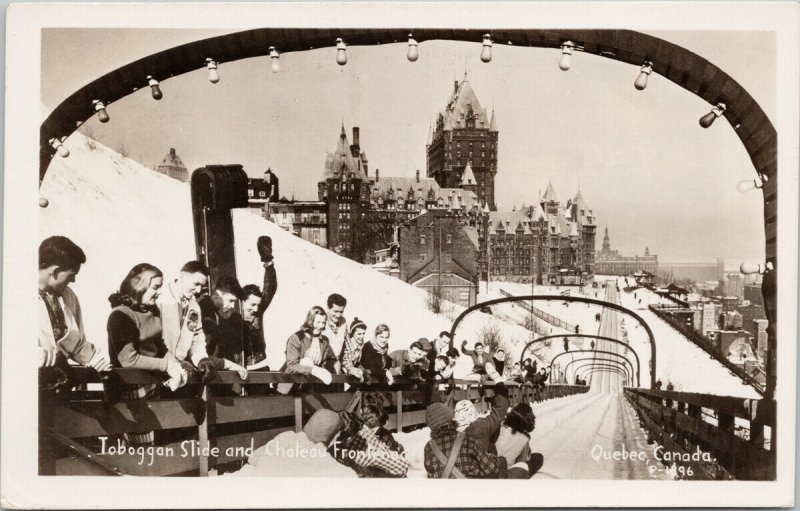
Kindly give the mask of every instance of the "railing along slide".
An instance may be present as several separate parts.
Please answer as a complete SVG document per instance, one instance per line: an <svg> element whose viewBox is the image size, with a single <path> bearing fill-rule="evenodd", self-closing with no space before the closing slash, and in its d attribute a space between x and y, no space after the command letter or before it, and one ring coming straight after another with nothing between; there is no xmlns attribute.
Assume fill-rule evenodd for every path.
<svg viewBox="0 0 800 511"><path fill-rule="evenodd" d="M236 372L220 371L208 387L194 377L172 397L110 402L105 391L74 390L53 395L44 394L40 399L40 430L39 467L41 475L70 475L207 476L210 469L231 466L249 457L247 448L258 449L284 431L301 431L304 423L316 410L324 408L337 411L356 410L367 392L383 394L389 416L388 428L395 431L420 427L425 425L425 408L434 397L452 407L460 399L471 399L479 410L487 410L494 383L459 380L428 382L395 381L392 385L360 385L352 376L334 375L331 385L327 386L310 376L272 372L250 372L246 380L241 380ZM587 386L551 385L539 389L507 382L511 403L540 401L588 392ZM177 453L172 456L155 456L153 464L149 456L110 454L124 433L141 433L156 431L154 453ZM159 374L135 369L113 369L110 377L125 385L162 384ZM71 382L79 387L101 382L100 375L91 369L78 367L72 369ZM279 383L298 384L297 392L284 395L264 390ZM245 396L234 393L235 385L245 389ZM346 392L343 384L352 385Z"/></svg>
<svg viewBox="0 0 800 511"><path fill-rule="evenodd" d="M776 475L776 408L774 400L741 398L692 393L634 388L626 388L623 393L636 411L642 425L648 432L648 440L657 442L663 450L662 459L666 453L681 465L692 470L698 478L707 479L732 478L739 480L774 480Z"/></svg>

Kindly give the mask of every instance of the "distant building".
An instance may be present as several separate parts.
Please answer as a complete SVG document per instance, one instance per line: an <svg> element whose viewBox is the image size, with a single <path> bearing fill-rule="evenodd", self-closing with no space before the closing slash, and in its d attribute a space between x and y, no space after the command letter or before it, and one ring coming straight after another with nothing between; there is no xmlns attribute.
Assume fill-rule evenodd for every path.
<svg viewBox="0 0 800 511"><path fill-rule="evenodd" d="M756 348L758 359L763 362L766 360L767 340L768 336L767 331L768 321L765 319L757 319L752 321L750 328L750 332L754 337L756 344Z"/></svg>
<svg viewBox="0 0 800 511"><path fill-rule="evenodd" d="M675 280L691 280L696 282L709 281L719 281L723 279L724 273L724 263L723 259L719 258L713 263L679 263L661 262L659 265L661 275L669 275Z"/></svg>
<svg viewBox="0 0 800 511"><path fill-rule="evenodd" d="M301 238L322 247L328 248L327 233L327 207L325 203L320 201L280 201L278 202L269 202L265 210L265 217L285 230L292 233Z"/></svg>
<svg viewBox="0 0 800 511"><path fill-rule="evenodd" d="M720 328L723 330L741 330L743 325L742 316L739 312L733 311L731 312L725 312L721 315L720 320Z"/></svg>
<svg viewBox="0 0 800 511"><path fill-rule="evenodd" d="M752 329L753 327L754 321L761 320L766 321L766 316L764 308L763 306L751 304L747 305L739 306L737 310L742 316L743 327L751 333L755 337L757 337L757 332Z"/></svg>
<svg viewBox="0 0 800 511"><path fill-rule="evenodd" d="M701 334L708 337L710 332L718 329L718 316L716 312L717 310L715 304L708 302L704 302L701 306L701 322L699 330Z"/></svg>
<svg viewBox="0 0 800 511"><path fill-rule="evenodd" d="M470 226L460 214L432 211L421 214L399 226L398 232L400 279L419 287L429 288L441 286L443 291L447 291L450 300L468 306L476 304L477 288L480 276L480 243L477 226Z"/></svg>
<svg viewBox="0 0 800 511"><path fill-rule="evenodd" d="M616 250L612 250L607 226L606 225L603 241L602 250L597 252L595 260L595 273L602 275L612 275L625 276L644 271L655 275L659 269L659 264L657 255L651 255L649 251L649 247L645 247L645 252L643 256L623 256Z"/></svg>
<svg viewBox="0 0 800 511"><path fill-rule="evenodd" d="M747 284L743 286L743 290L744 300L748 301L752 304L762 306L763 308L763 296L761 286L761 284Z"/></svg>
<svg viewBox="0 0 800 511"><path fill-rule="evenodd" d="M725 295L738 297L739 299L743 298L744 277L740 274L733 274L729 273L724 276L723 283L723 289L722 291Z"/></svg>
<svg viewBox="0 0 800 511"><path fill-rule="evenodd" d="M189 174L187 168L177 154L174 148L170 148L168 153L164 158L160 164L156 166L155 171L182 182L189 182Z"/></svg>

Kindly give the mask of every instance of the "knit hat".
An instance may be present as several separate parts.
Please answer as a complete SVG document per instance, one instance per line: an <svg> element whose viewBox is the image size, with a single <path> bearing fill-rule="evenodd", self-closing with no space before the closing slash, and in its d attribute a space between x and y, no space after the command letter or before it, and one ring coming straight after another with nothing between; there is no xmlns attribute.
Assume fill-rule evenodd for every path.
<svg viewBox="0 0 800 511"><path fill-rule="evenodd" d="M356 316L351 323L350 327L349 328L349 334L352 335L354 331L358 328L362 328L362 329L366 330L366 324L358 318Z"/></svg>
<svg viewBox="0 0 800 511"><path fill-rule="evenodd" d="M423 337L420 337L417 342L419 342L422 346L425 351L429 351L433 348L430 342L427 338Z"/></svg>
<svg viewBox="0 0 800 511"><path fill-rule="evenodd" d="M331 410L321 409L315 412L310 418L304 427L303 430L310 441L317 443L320 442L327 444L339 430L342 424L339 414Z"/></svg>
<svg viewBox="0 0 800 511"><path fill-rule="evenodd" d="M427 407L425 416L427 425L433 430L449 424L454 418L453 413L450 408L442 403L434 403Z"/></svg>

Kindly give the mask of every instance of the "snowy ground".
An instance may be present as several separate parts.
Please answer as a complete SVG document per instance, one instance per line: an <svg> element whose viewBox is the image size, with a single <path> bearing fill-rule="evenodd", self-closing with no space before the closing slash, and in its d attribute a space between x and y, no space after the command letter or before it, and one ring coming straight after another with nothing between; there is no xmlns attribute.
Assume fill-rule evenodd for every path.
<svg viewBox="0 0 800 511"><path fill-rule="evenodd" d="M107 348L106 321L110 310L107 297L116 290L129 269L139 262L149 262L160 268L168 279L175 277L182 264L195 257L189 186L156 173L75 132L67 142L71 155L67 158L54 158L39 193L50 201L49 207L40 210L40 238L56 234L68 236L85 250L88 259L73 286L81 301L88 338L103 348ZM464 309L449 303L444 314L435 314L427 310L423 291L291 235L251 211L234 211L237 270L241 284L262 283L263 271L255 248L257 236L272 235L279 289L264 318L268 360L274 370L283 364L286 339L299 328L310 306L323 305L328 295L337 291L349 300L345 315L349 322L356 315L372 329L382 322L391 328L390 348L405 348L420 337L432 338L443 330L450 330L452 319ZM464 339L475 342L486 324L496 324L504 339L527 339L528 331L480 312L467 317L457 331L457 343ZM455 375L467 374L471 366L468 357L461 357Z"/></svg>

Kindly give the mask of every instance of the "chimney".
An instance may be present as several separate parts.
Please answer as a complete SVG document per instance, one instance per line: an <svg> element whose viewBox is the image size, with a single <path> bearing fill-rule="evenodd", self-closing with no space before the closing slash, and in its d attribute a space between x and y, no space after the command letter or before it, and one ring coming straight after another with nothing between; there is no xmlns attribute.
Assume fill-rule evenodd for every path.
<svg viewBox="0 0 800 511"><path fill-rule="evenodd" d="M379 180L379 169L376 169L375 172L375 181L378 182Z"/></svg>
<svg viewBox="0 0 800 511"><path fill-rule="evenodd" d="M176 155L176 152L174 148L170 148L169 152L170 156L174 156L173 157Z"/></svg>
<svg viewBox="0 0 800 511"><path fill-rule="evenodd" d="M351 146L351 150L353 157L358 157L360 154L360 142L359 131L360 133L359 127L353 127L353 142Z"/></svg>
<svg viewBox="0 0 800 511"><path fill-rule="evenodd" d="M416 182L419 183L420 181L420 171L418 168L416 171Z"/></svg>

